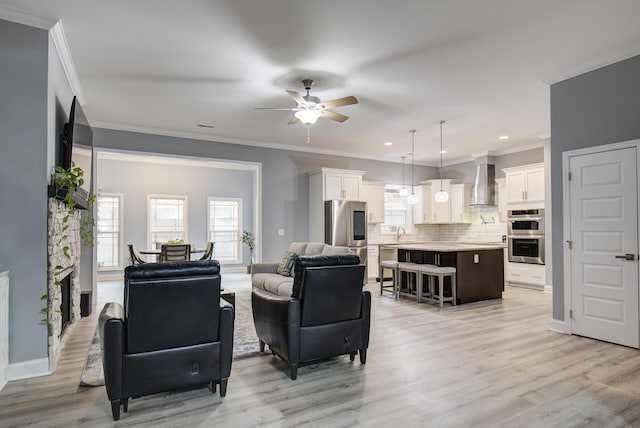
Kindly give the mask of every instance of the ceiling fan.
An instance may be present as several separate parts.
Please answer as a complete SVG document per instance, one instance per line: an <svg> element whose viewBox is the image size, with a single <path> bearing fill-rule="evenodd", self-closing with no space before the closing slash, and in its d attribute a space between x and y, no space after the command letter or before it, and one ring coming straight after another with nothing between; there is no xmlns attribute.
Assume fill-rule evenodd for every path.
<svg viewBox="0 0 640 428"><path fill-rule="evenodd" d="M311 79L301 79L307 94L303 96L294 91L286 90L287 94L293 98L297 105L291 108L257 108L255 109L274 110L283 110L295 112L293 118L287 123L290 125L300 122L306 125L314 124L320 117L340 122L346 121L349 117L345 115L327 110L332 108L359 103L355 97L351 96L341 98L323 102L317 97L310 95L309 91L315 82Z"/></svg>

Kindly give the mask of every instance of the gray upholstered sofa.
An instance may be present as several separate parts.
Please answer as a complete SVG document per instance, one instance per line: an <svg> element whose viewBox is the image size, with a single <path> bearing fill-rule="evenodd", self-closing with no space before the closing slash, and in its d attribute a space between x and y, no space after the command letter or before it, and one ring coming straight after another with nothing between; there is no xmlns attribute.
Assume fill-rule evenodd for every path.
<svg viewBox="0 0 640 428"><path fill-rule="evenodd" d="M251 276L253 288L262 289L277 295L287 297L291 297L294 282L293 273L289 276L285 276L277 273L280 262L274 262L270 263L254 263L252 266L252 272ZM330 256L335 255L354 254L348 247L334 246L322 243L293 242L288 251L299 256L308 256L321 255Z"/></svg>

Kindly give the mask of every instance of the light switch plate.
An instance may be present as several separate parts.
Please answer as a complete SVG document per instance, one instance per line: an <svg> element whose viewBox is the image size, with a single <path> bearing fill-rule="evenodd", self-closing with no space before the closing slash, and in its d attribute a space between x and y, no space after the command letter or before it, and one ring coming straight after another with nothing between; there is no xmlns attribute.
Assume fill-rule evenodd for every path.
<svg viewBox="0 0 640 428"><path fill-rule="evenodd" d="M284 229L278 229L278 236L284 236L285 234L285 233Z"/></svg>
<svg viewBox="0 0 640 428"><path fill-rule="evenodd" d="M479 254L474 254L473 261L475 264L479 263Z"/></svg>

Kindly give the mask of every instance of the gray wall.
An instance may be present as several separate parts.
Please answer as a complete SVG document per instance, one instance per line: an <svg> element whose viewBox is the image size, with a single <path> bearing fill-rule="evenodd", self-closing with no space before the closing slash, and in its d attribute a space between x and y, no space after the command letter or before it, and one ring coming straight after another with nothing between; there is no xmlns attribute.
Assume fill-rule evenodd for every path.
<svg viewBox="0 0 640 428"><path fill-rule="evenodd" d="M544 162L544 149L541 147L539 148L513 153L493 157L495 168L495 179L506 176L501 169L512 167L540 163ZM469 162L453 165L443 167L443 177L459 180L463 182L473 183L475 179L476 169L475 160ZM438 174L428 178L440 178Z"/></svg>
<svg viewBox="0 0 640 428"><path fill-rule="evenodd" d="M178 165L171 165L109 159L99 159L98 164L98 173L97 182L100 192L123 193L123 244L133 243L140 249L147 247L147 194L184 195L188 196L187 217L188 236L186 241L199 248L204 248L207 242L207 200L208 196L243 198L242 210L243 229L253 230L253 173L249 171ZM243 244L244 264L249 264L249 251ZM128 254L123 246L125 261Z"/></svg>
<svg viewBox="0 0 640 428"><path fill-rule="evenodd" d="M383 162L308 153L238 145L128 132L94 128L94 147L155 153L184 155L218 159L257 162L262 163L262 250L263 260L269 261L278 260L292 241L304 241L308 239L308 177L307 172L322 167L338 168L367 171L364 178L370 180L400 184L402 180L402 166L398 163ZM416 182L434 174L434 168L420 166L416 166L415 171ZM278 236L276 231L281 228L285 230L285 236Z"/></svg>
<svg viewBox="0 0 640 428"><path fill-rule="evenodd" d="M552 245L553 261L553 318L559 320L564 320L563 307L564 309L563 230L562 154L567 151L617 142L627 141L640 138L640 55L621 62L551 85L551 177L553 216L552 223L554 238Z"/></svg>
<svg viewBox="0 0 640 428"><path fill-rule="evenodd" d="M47 357L47 326L39 321L44 316L38 311L47 304L39 298L46 292L47 276L47 185L49 181L47 137L47 116L48 36L47 31L0 20L0 116L0 201L0 233L3 242L0 246L0 270L10 270L9 363L38 359Z"/></svg>

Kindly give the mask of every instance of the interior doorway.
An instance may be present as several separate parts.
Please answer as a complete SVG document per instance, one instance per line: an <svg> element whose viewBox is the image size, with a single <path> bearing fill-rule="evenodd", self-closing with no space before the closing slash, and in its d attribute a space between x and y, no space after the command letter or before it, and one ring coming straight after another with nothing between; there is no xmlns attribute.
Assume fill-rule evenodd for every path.
<svg viewBox="0 0 640 428"><path fill-rule="evenodd" d="M565 181L565 270L569 285L565 298L565 314L571 333L638 348L640 344L638 250L638 141L568 152L564 157Z"/></svg>

